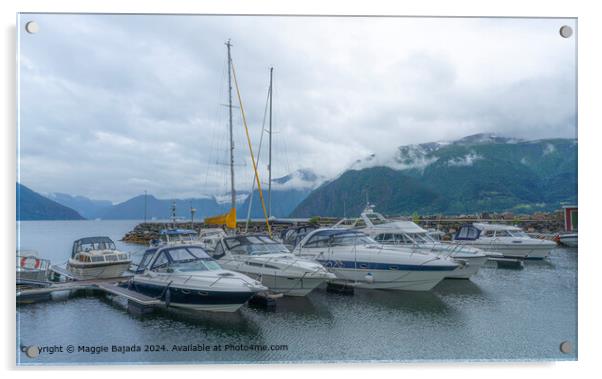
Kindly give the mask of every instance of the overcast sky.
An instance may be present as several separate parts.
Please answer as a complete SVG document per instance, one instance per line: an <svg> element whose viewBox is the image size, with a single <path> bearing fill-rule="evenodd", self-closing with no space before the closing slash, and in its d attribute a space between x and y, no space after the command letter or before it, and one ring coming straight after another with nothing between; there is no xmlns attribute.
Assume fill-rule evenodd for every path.
<svg viewBox="0 0 602 379"><path fill-rule="evenodd" d="M575 59L576 38L562 39L557 31L563 25L576 26L574 20L540 19L349 18L174 16L24 15L20 18L19 53L20 181L40 193L62 192L118 202L147 191L160 198L181 198L228 192L227 70L225 40L232 38L232 53L255 151L259 143L267 93L270 66L274 66L274 177L282 176L298 168L312 168L321 175L334 176L357 159L372 153L390 151L400 145L455 139L482 131L529 139L576 136ZM234 110L238 189L247 190L253 175L238 108ZM39 23L39 33L31 35L20 31L31 18ZM266 146L264 139L259 168L265 172Z"/></svg>

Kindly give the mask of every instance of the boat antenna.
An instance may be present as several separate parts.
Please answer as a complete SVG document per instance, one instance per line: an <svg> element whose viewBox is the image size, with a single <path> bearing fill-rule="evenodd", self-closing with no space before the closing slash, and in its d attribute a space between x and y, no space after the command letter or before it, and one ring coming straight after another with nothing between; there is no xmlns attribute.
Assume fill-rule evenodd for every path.
<svg viewBox="0 0 602 379"><path fill-rule="evenodd" d="M231 208L235 208L236 206L235 178L234 177L234 144L233 133L232 90L232 67L231 48L232 44L230 38L225 44L227 47L228 73L228 98L229 120L229 128L230 150L230 163L231 185Z"/></svg>
<svg viewBox="0 0 602 379"><path fill-rule="evenodd" d="M144 193L144 223L147 223L147 190L145 190Z"/></svg>
<svg viewBox="0 0 602 379"><path fill-rule="evenodd" d="M272 175L272 116L273 82L273 67L270 67L270 74L269 97L269 151L268 174L268 218L271 217L271 197Z"/></svg>
<svg viewBox="0 0 602 379"><path fill-rule="evenodd" d="M176 202L174 199L172 202L171 210L171 214L172 222L175 229L176 226Z"/></svg>

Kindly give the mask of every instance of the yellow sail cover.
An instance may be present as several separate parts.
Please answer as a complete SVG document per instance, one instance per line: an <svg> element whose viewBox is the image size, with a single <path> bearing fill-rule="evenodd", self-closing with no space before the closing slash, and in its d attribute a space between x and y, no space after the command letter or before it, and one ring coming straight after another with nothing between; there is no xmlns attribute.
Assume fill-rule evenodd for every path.
<svg viewBox="0 0 602 379"><path fill-rule="evenodd" d="M204 223L210 225L226 225L227 228L234 229L236 228L236 208L232 208L229 212L221 215L210 217L204 219Z"/></svg>

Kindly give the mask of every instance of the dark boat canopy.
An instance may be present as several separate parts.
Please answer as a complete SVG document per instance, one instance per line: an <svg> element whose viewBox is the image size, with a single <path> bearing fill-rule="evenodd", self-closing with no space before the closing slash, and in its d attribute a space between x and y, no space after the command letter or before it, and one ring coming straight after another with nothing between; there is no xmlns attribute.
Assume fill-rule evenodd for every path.
<svg viewBox="0 0 602 379"><path fill-rule="evenodd" d="M116 248L114 242L109 237L103 236L98 236L94 237L87 237L76 240L73 244L72 252L71 257L73 258L77 253L81 251L82 247L86 245L91 245L95 248L102 248L106 249L115 250Z"/></svg>
<svg viewBox="0 0 602 379"><path fill-rule="evenodd" d="M134 272L137 274L143 273L148 267L148 269L152 268L151 261L156 262L162 254L164 256L166 261L170 263L176 263L182 259L182 252L185 251L188 255L184 255L185 261L206 260L213 260L200 245L193 245L188 244L184 245L167 245L149 248L144 253Z"/></svg>
<svg viewBox="0 0 602 379"><path fill-rule="evenodd" d="M456 233L454 237L454 240L460 240L458 241L467 240L472 240L473 241L478 239L481 233L481 230L477 228L470 224L466 224L461 226L461 227Z"/></svg>

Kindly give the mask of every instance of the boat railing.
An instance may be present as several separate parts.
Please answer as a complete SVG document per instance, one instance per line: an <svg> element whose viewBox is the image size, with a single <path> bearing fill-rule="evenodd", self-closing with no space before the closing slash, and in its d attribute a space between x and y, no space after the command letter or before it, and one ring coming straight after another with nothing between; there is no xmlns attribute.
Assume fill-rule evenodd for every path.
<svg viewBox="0 0 602 379"><path fill-rule="evenodd" d="M220 281L224 279L231 280L236 280L244 283L249 285L253 285L255 283L250 282L246 279L234 276L228 276L218 276L218 278L213 281L208 287L212 287ZM212 279L215 277L211 276L209 276L194 274L196 275L187 275L186 279L184 280L183 284L185 284L189 281L194 278Z"/></svg>

